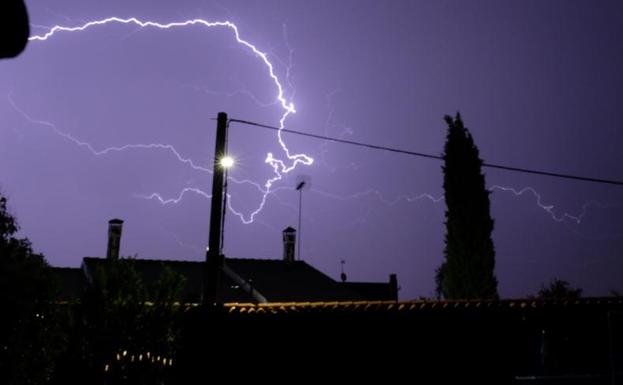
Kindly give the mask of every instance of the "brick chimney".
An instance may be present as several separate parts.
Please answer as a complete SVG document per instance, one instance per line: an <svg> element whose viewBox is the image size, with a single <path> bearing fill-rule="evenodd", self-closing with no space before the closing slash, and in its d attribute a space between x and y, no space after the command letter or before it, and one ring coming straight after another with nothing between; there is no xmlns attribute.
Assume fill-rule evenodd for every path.
<svg viewBox="0 0 623 385"><path fill-rule="evenodd" d="M295 262L295 253L296 235L296 231L293 227L288 227L283 230L283 260L287 262Z"/></svg>
<svg viewBox="0 0 623 385"><path fill-rule="evenodd" d="M113 259L115 260L119 258L121 236L122 232L123 220L119 219L111 219L109 222L108 236L107 259Z"/></svg>

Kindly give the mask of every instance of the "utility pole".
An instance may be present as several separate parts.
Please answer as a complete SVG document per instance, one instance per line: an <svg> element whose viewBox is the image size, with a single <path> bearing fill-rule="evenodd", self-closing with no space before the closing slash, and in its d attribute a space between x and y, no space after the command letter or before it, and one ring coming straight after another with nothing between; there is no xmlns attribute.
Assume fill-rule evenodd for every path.
<svg viewBox="0 0 623 385"><path fill-rule="evenodd" d="M224 257L222 254L222 226L223 204L224 198L223 193L225 172L225 168L221 163L221 159L226 155L227 135L227 114L223 112L218 112L217 124L216 141L214 154L212 196L211 205L209 240L209 245L206 255L206 260L204 278L204 282L203 305L212 305L220 302L220 295L219 295Z"/></svg>

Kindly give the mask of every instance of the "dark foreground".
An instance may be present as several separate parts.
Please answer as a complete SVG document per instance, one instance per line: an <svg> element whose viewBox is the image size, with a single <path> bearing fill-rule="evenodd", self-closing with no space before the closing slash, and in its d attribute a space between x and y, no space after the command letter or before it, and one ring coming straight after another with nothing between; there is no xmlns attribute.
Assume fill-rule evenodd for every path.
<svg viewBox="0 0 623 385"><path fill-rule="evenodd" d="M197 306L187 306L178 321L181 332L176 351L166 355L155 352L135 351L121 346L106 361L97 364L96 378L70 355L66 355L53 376L56 383L199 384L251 381L258 382L372 381L417 383L606 384L623 383L623 300L616 298L564 301L517 300L513 301L405 302L375 302L272 304L268 305L234 304L208 309Z"/></svg>

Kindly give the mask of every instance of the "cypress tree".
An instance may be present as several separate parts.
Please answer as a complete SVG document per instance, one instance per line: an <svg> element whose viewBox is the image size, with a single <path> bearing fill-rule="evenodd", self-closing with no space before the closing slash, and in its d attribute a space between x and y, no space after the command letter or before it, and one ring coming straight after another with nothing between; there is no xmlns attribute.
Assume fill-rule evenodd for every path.
<svg viewBox="0 0 623 385"><path fill-rule="evenodd" d="M479 152L468 129L464 125L458 112L455 118L446 115L444 119L448 125L448 131L443 158L444 158L444 194L447 207L446 214L446 231L444 255L444 261L436 272L437 294L447 299L497 299L497 280L494 274L495 260L495 252L491 235L494 225L490 212L489 192L485 186L485 178L481 171L482 161L479 156Z"/></svg>

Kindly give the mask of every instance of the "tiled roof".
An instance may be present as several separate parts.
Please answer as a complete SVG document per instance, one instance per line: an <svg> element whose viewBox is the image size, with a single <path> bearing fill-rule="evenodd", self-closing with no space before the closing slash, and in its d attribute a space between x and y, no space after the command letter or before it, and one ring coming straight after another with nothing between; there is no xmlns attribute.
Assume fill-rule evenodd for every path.
<svg viewBox="0 0 623 385"><path fill-rule="evenodd" d="M228 313L249 314L272 314L328 312L367 312L406 313L428 311L448 312L455 310L512 310L547 309L605 307L614 307L619 308L623 307L623 297L606 297L604 298L586 298L567 300L514 299L504 300L464 300L442 301L340 301L306 302L290 302L261 304L245 303L225 303L225 308Z"/></svg>

